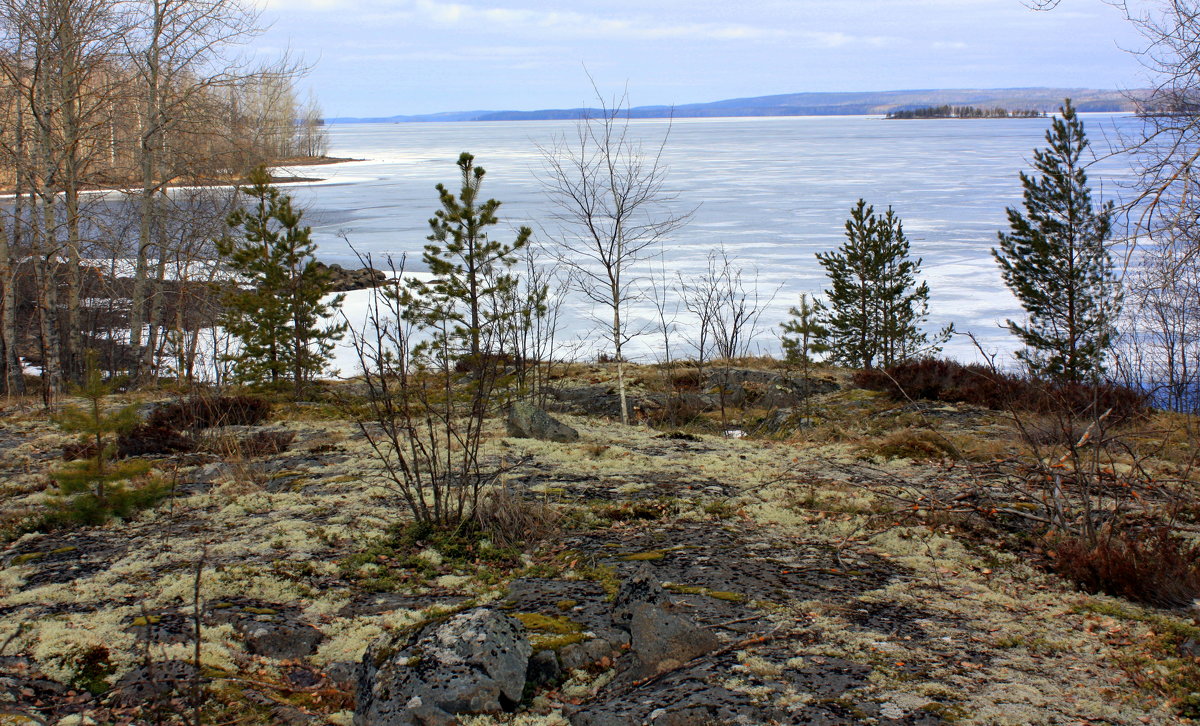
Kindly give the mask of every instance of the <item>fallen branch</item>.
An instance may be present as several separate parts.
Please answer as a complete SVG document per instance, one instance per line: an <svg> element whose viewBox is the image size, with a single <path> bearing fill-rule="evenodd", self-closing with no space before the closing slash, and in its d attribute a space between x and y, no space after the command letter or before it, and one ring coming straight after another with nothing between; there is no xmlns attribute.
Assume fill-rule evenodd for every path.
<svg viewBox="0 0 1200 726"><path fill-rule="evenodd" d="M706 659L718 657L734 650L770 641L780 635L780 628L768 633L732 643L717 649L701 655L643 679L632 682L627 692L632 692L669 674L681 670Z"/></svg>

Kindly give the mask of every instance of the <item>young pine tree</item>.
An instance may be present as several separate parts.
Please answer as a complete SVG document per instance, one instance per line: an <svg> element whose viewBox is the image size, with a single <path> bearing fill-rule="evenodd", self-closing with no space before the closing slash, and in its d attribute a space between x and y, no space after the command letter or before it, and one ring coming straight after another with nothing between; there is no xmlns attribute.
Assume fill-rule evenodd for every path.
<svg viewBox="0 0 1200 726"><path fill-rule="evenodd" d="M1021 173L1025 213L1010 207L1007 211L1011 232L998 232L999 248L992 251L1005 282L1029 315L1025 324L1007 320L1007 327L1027 348L1017 354L1033 374L1058 382L1076 383L1093 380L1103 372L1105 358L1115 335L1114 323L1120 311L1122 294L1107 245L1111 232L1112 201L1094 209L1082 158L1088 144L1082 124L1068 98L1045 136L1050 147L1034 151L1035 177Z"/></svg>
<svg viewBox="0 0 1200 726"><path fill-rule="evenodd" d="M814 356L828 352L825 342L828 332L822 324L821 320L825 310L824 303L806 293L801 293L799 305L789 309L789 314L793 318L780 324L783 331L782 345L786 361L800 363L806 370L814 361Z"/></svg>
<svg viewBox="0 0 1200 726"><path fill-rule="evenodd" d="M916 283L922 260L909 258L909 245L900 220L890 207L883 216L876 215L873 208L860 198L846 223L846 242L836 251L817 254L817 259L825 269L831 285L826 294L829 306L820 323L827 331L826 341L831 360L851 367L870 368L880 365L885 367L917 357L936 353L953 332L953 325L931 335L922 331L920 326L928 317L929 288L926 282Z"/></svg>
<svg viewBox="0 0 1200 726"><path fill-rule="evenodd" d="M433 275L432 281L409 280L405 304L414 323L434 331L433 348L455 359L466 357L475 365L481 364L483 354L501 352L496 348L512 340L512 331L505 326L518 326L523 322L522 311L528 308L513 301L519 285L517 277L507 272L518 259L516 253L526 245L532 233L528 227L521 227L513 243L505 244L489 239L487 229L499 222L496 213L501 203L493 198L480 203L477 198L486 170L475 165L472 154L463 152L457 162L462 176L462 185L457 197L441 183L436 186L442 206L429 221L431 231L422 258Z"/></svg>
<svg viewBox="0 0 1200 726"><path fill-rule="evenodd" d="M343 295L322 303L329 290L329 273L317 265L314 255L316 245L310 240L311 228L301 225L302 212L294 209L290 198L271 185L268 171L262 166L249 173L248 184L238 189L251 203L233 212L226 223L240 234L229 235L218 241L218 251L238 277L239 285L227 291L221 324L241 342L240 350L229 358L235 363L235 379L249 384L275 384L289 379L298 398L308 382L327 367L335 343L345 331L345 325L319 326L342 303Z"/></svg>
<svg viewBox="0 0 1200 726"><path fill-rule="evenodd" d="M149 469L148 463L139 461L114 461L116 436L134 427L139 422L134 405L113 409L106 408L103 401L112 391L103 381L93 353L88 354L84 384L77 393L86 400L86 405L66 407L57 417L56 422L64 431L80 434L80 443L93 454L85 459L68 464L52 472L51 477L58 485L62 494L71 497L67 510L73 519L85 524L100 524L112 513L123 515L139 504L142 497L157 498L158 494L148 489L140 494L127 492L122 486L123 482L146 473Z"/></svg>

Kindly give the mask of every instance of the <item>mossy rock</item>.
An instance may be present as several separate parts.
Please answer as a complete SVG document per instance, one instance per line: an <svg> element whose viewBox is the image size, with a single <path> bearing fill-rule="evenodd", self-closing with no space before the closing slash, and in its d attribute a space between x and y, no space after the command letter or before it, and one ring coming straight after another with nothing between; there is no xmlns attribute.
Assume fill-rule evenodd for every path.
<svg viewBox="0 0 1200 726"><path fill-rule="evenodd" d="M666 550L652 550L652 551L634 553L630 553L620 556L621 561L653 561L660 560L666 557Z"/></svg>
<svg viewBox="0 0 1200 726"><path fill-rule="evenodd" d="M582 625L563 616L550 616L537 613L516 613L511 616L518 620L529 630L535 632L562 634L580 632L584 629Z"/></svg>
<svg viewBox="0 0 1200 726"><path fill-rule="evenodd" d="M535 650L552 650L556 651L569 645L586 640L588 636L584 633L583 625L563 616L550 616L537 613L517 613L510 616L521 622L531 634L530 641Z"/></svg>
<svg viewBox="0 0 1200 726"><path fill-rule="evenodd" d="M741 603L747 601L748 597L744 594L728 591L713 590L709 588L698 586L685 585L676 583L666 583L663 587L668 590L680 594L700 595L724 601Z"/></svg>
<svg viewBox="0 0 1200 726"><path fill-rule="evenodd" d="M687 548L683 545L679 546L662 549L639 552L627 553L619 556L619 560L630 562L636 562L655 561L663 559L670 553L680 551Z"/></svg>
<svg viewBox="0 0 1200 726"><path fill-rule="evenodd" d="M274 616L278 614L277 609L247 606L242 608L242 611L249 614L258 615Z"/></svg>

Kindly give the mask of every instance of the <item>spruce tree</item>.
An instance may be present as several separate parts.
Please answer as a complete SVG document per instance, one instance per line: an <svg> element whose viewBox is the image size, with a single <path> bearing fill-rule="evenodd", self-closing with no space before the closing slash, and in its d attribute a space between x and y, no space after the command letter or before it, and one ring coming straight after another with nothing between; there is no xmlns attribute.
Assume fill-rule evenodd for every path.
<svg viewBox="0 0 1200 726"><path fill-rule="evenodd" d="M501 203L494 198L478 203L479 192L486 171L475 165L472 154L463 151L457 162L463 180L457 196L441 183L435 186L442 206L429 221L431 232L422 259L434 277L430 282L413 279L409 281L405 303L412 321L433 331L435 348L454 358L469 357L473 365L481 363L483 354L500 352L495 349L511 337L502 326L521 324L520 314L526 306L512 304L518 285L517 278L507 271L517 260L516 252L526 245L532 233L528 227L520 227L512 244L505 244L488 238L487 228L498 224L497 211Z"/></svg>
<svg viewBox="0 0 1200 726"><path fill-rule="evenodd" d="M1017 354L1033 374L1055 381L1076 383L1096 379L1104 370L1104 359L1115 334L1114 322L1121 308L1121 293L1107 245L1111 232L1112 201L1094 209L1082 156L1088 145L1083 126L1068 98L1045 136L1049 146L1035 151L1034 164L1038 176L1021 175L1025 213L1010 207L1007 211L1011 232L998 232L999 248L991 250L1004 279L1029 316L1024 325L1008 319L1007 326L1027 347Z"/></svg>
<svg viewBox="0 0 1200 726"><path fill-rule="evenodd" d="M301 225L302 213L293 208L290 197L273 186L265 167L258 167L248 175L248 183L237 190L250 199L250 204L231 213L226 224L239 235L227 235L217 242L218 251L238 278L225 296L221 324L241 342L240 350L229 358L235 365L234 379L249 384L277 384L290 379L295 396L301 396L304 386L327 367L334 345L346 329L344 325L319 326L345 299L340 295L325 303L321 299L330 292L330 274L318 265L314 257L316 246L311 240L311 228Z"/></svg>
<svg viewBox="0 0 1200 726"><path fill-rule="evenodd" d="M825 293L830 305L822 320L831 360L851 367L872 368L877 365L888 366L914 358L936 353L953 332L951 325L932 335L920 330L928 315L929 284L917 282L922 260L909 258L909 246L901 221L890 207L883 216L876 215L873 208L860 198L845 225L846 242L836 251L816 254L832 285Z"/></svg>

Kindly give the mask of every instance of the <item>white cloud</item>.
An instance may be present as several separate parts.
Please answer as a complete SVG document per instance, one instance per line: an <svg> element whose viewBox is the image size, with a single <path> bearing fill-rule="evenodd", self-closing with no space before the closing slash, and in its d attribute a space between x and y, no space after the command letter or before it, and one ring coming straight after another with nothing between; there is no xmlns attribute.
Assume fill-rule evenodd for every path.
<svg viewBox="0 0 1200 726"><path fill-rule="evenodd" d="M532 35L542 40L552 33L554 37L577 37L625 40L767 41L788 39L810 47L835 48L858 44L883 45L890 40L877 36L860 36L840 31L807 31L773 25L738 22L714 22L710 20L678 21L679 13L612 10L606 13L523 7L489 7L485 5L435 0L256 0L262 7L279 12L340 12L344 15L355 16L358 22L375 26L400 23L425 23L448 28L466 27ZM535 0L512 0L518 4Z"/></svg>
<svg viewBox="0 0 1200 726"><path fill-rule="evenodd" d="M781 29L764 28L741 24L715 23L681 23L661 22L654 18L644 15L633 17L611 17L571 11L521 9L517 8L489 8L461 3L447 3L434 0L415 0L413 7L421 15L433 23L450 26L483 24L506 30L552 32L561 35L607 36L634 39L761 39L786 37L789 33Z"/></svg>

